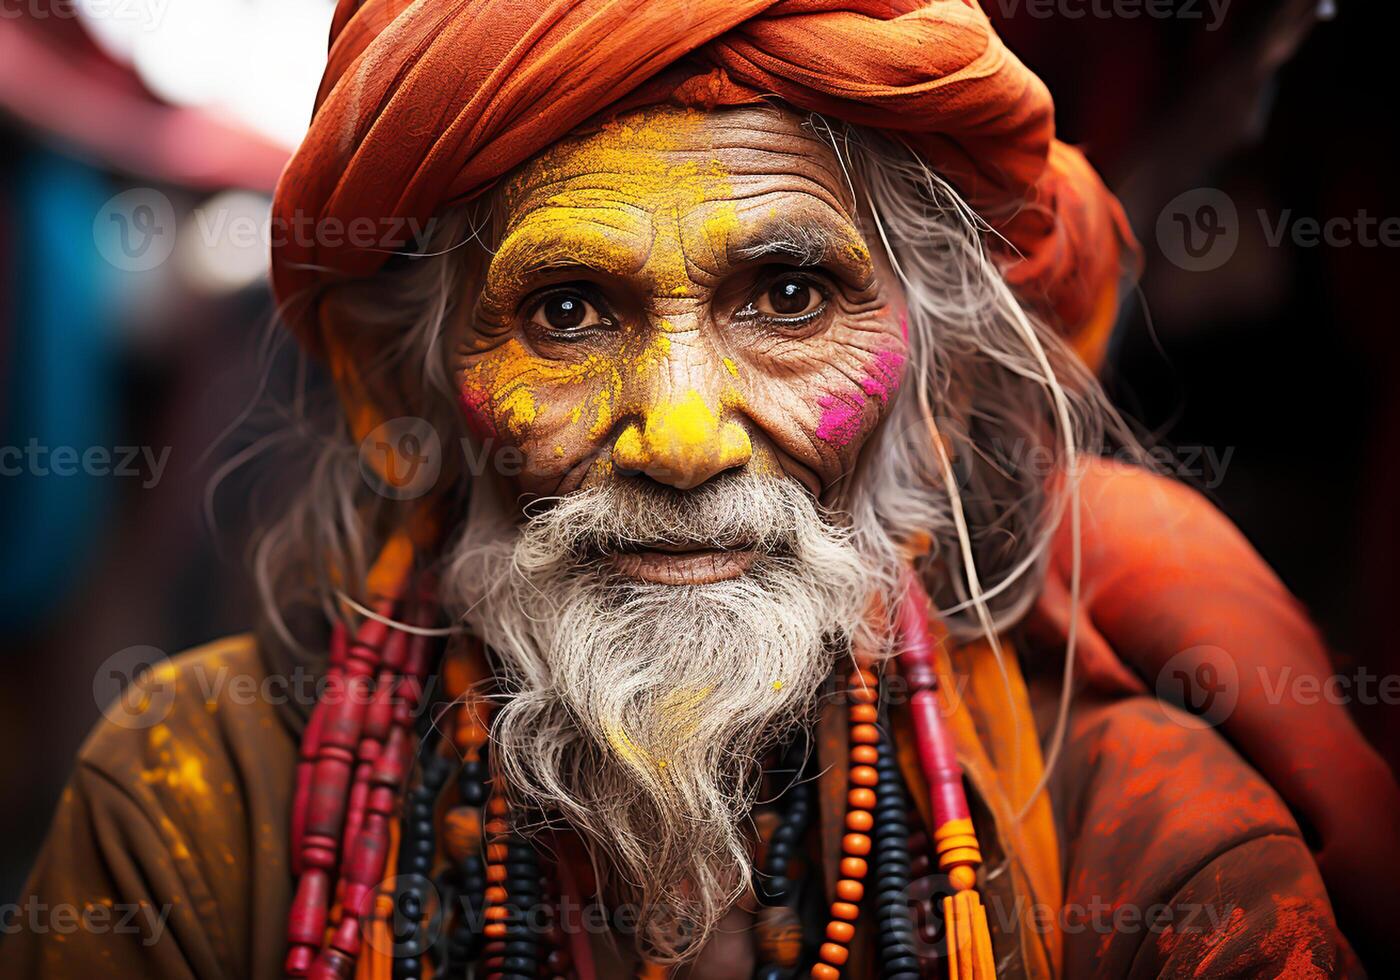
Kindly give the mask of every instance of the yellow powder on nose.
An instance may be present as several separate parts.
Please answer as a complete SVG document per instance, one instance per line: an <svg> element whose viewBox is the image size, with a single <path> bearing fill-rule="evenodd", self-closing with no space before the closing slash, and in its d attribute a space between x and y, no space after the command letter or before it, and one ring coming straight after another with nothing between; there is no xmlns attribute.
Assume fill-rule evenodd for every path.
<svg viewBox="0 0 1400 980"><path fill-rule="evenodd" d="M621 433L615 445L615 455L643 467L661 463L667 469L686 469L704 464L718 457L737 462L748 458L753 453L749 437L742 427L731 421L721 423L715 412L696 390L690 389L679 402L662 402L646 412L643 429L631 424ZM721 400L727 406L737 394L730 391Z"/></svg>
<svg viewBox="0 0 1400 980"><path fill-rule="evenodd" d="M687 449L698 448L712 441L717 433L718 425L714 414L695 390L689 390L681 402L661 405L652 417L647 420L647 441L662 445Z"/></svg>
<svg viewBox="0 0 1400 980"><path fill-rule="evenodd" d="M739 374L737 366L733 360L727 357L723 358L723 364L726 369L733 377L737 378Z"/></svg>

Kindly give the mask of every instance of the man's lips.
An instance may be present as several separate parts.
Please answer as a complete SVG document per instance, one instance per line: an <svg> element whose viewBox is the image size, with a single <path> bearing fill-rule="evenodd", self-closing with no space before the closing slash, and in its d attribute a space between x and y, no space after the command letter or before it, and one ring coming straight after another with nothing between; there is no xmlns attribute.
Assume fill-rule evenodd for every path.
<svg viewBox="0 0 1400 980"><path fill-rule="evenodd" d="M703 584L735 578L745 573L752 565L758 553L752 547L732 548L692 547L657 545L652 547L611 553L605 561L614 571L623 576L660 584L683 585Z"/></svg>

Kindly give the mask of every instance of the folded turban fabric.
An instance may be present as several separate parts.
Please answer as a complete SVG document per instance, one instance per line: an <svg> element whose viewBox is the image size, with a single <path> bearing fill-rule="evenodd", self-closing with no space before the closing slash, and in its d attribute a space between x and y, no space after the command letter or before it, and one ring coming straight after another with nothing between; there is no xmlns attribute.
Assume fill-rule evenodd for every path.
<svg viewBox="0 0 1400 980"><path fill-rule="evenodd" d="M310 130L278 183L273 212L278 228L348 228L353 220L425 222L447 205L468 200L579 125L599 115L665 102L710 107L750 103L777 96L795 108L886 131L907 143L951 183L995 230L988 242L1020 299L1063 331L1091 364L1099 359L1115 309L1118 280L1137 252L1121 208L1080 153L1054 139L1053 104L1043 83L1003 46L974 0L389 0L340 0L332 24L330 53ZM387 249L354 247L344 235L278 235L272 254L273 289L307 344L320 344L309 317L299 323L295 300L325 281L371 274L388 259Z"/></svg>

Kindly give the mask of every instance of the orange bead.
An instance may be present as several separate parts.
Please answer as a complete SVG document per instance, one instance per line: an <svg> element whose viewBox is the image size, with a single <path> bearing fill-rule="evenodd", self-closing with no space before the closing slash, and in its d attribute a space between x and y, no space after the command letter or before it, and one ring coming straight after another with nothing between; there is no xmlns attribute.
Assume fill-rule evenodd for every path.
<svg viewBox="0 0 1400 980"><path fill-rule="evenodd" d="M831 918L852 922L856 921L859 915L859 910L858 906L847 902L838 901L831 904Z"/></svg>
<svg viewBox="0 0 1400 980"><path fill-rule="evenodd" d="M485 919L494 921L506 919L510 913L509 909L503 905L493 905L487 907L484 911Z"/></svg>
<svg viewBox="0 0 1400 980"><path fill-rule="evenodd" d="M873 826L873 818L870 812L865 810L850 810L846 816L846 825L849 830L860 832L869 832Z"/></svg>
<svg viewBox="0 0 1400 980"><path fill-rule="evenodd" d="M878 678L876 674L870 670L865 668L858 668L852 676L853 683L857 683L869 687L875 687L878 683Z"/></svg>
<svg viewBox="0 0 1400 980"><path fill-rule="evenodd" d="M858 724L851 727L850 734L852 742L873 745L880 741L880 734L878 728L871 724Z"/></svg>
<svg viewBox="0 0 1400 980"><path fill-rule="evenodd" d="M856 857L842 857L839 866L839 872L843 877L853 879L863 879L866 875L869 868L865 859Z"/></svg>
<svg viewBox="0 0 1400 980"><path fill-rule="evenodd" d="M487 845L486 852L487 861L493 863L500 863L506 860L508 852L507 846L503 843L492 843Z"/></svg>
<svg viewBox="0 0 1400 980"><path fill-rule="evenodd" d="M878 774L873 767L861 765L851 768L849 775L850 782L857 786L872 787L878 785Z"/></svg>
<svg viewBox="0 0 1400 980"><path fill-rule="evenodd" d="M877 702L878 698L878 689L874 687L869 687L853 686L850 690L849 694L852 701L858 704L873 704Z"/></svg>
<svg viewBox="0 0 1400 980"><path fill-rule="evenodd" d="M877 798L875 792L868 788L855 788L848 791L848 805L853 808L872 809L876 806Z"/></svg>
<svg viewBox="0 0 1400 980"><path fill-rule="evenodd" d="M855 928L851 923L840 921L830 921L826 929L826 936L830 941L840 943L849 943L854 936Z"/></svg>
<svg viewBox="0 0 1400 980"><path fill-rule="evenodd" d="M844 902L858 903L864 896L864 887L861 882L849 879L842 879L837 882L835 895Z"/></svg>
<svg viewBox="0 0 1400 980"><path fill-rule="evenodd" d="M505 938L507 926L503 921L485 924L483 931L484 935L488 938Z"/></svg>
<svg viewBox="0 0 1400 980"><path fill-rule="evenodd" d="M853 763L868 765L874 765L878 760L878 751L875 746L866 744L853 746L851 750L850 757Z"/></svg>
<svg viewBox="0 0 1400 980"><path fill-rule="evenodd" d="M505 881L507 877L507 870L505 866L501 864L492 864L487 866L487 881L497 883Z"/></svg>
<svg viewBox="0 0 1400 980"><path fill-rule="evenodd" d="M837 966L844 965L849 955L849 950L843 945L828 942L821 945L819 954L823 960Z"/></svg>
<svg viewBox="0 0 1400 980"><path fill-rule="evenodd" d="M840 976L840 970L826 963L819 962L812 966L810 976L816 980L839 980Z"/></svg>
<svg viewBox="0 0 1400 980"><path fill-rule="evenodd" d="M871 841L868 836L858 833L845 834L842 841L844 852L849 855L864 857L870 853Z"/></svg>
<svg viewBox="0 0 1400 980"><path fill-rule="evenodd" d="M492 904L503 904L508 896L505 888L498 886L492 886L485 889L484 896L486 902Z"/></svg>
<svg viewBox="0 0 1400 980"><path fill-rule="evenodd" d="M962 865L954 868L948 872L950 882L956 890L962 891L970 889L976 884L976 873L974 869L966 865Z"/></svg>
<svg viewBox="0 0 1400 980"><path fill-rule="evenodd" d="M878 721L878 709L872 705L866 704L856 704L849 709L848 714L849 721L853 723L873 723Z"/></svg>

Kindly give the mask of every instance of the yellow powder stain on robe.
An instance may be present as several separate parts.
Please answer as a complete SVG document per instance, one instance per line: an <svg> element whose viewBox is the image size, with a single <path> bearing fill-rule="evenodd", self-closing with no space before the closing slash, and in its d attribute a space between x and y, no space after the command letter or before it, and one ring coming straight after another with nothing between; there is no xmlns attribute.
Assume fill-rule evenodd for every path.
<svg viewBox="0 0 1400 980"><path fill-rule="evenodd" d="M173 790L179 791L188 798L196 799L206 797L211 791L204 777L202 760L199 754L172 737L170 729L165 724L158 724L152 727L147 737L148 749L155 755L156 764L141 771L141 780L148 784L163 784Z"/></svg>

